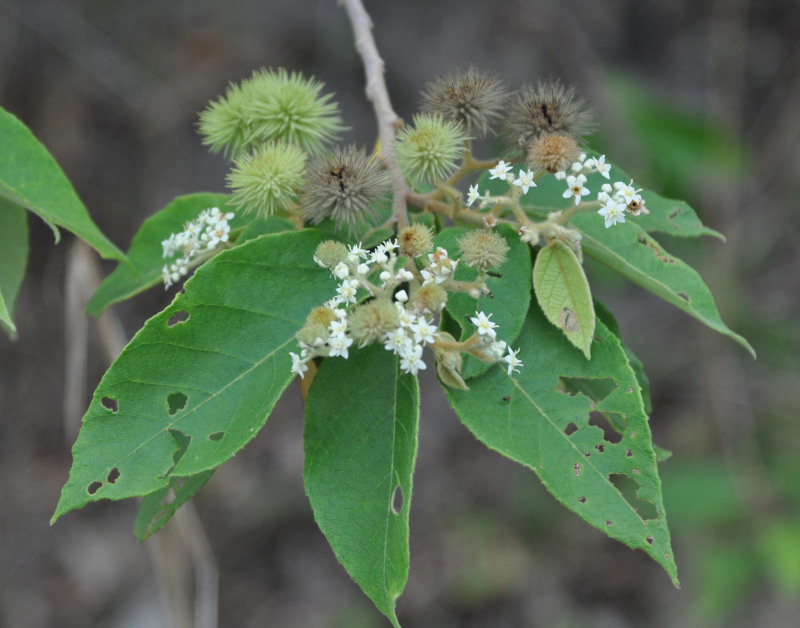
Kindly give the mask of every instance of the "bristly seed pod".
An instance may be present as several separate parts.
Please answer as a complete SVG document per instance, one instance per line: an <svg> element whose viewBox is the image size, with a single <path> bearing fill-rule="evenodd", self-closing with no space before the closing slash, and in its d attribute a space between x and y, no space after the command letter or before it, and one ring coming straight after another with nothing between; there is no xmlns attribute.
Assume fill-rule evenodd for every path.
<svg viewBox="0 0 800 628"><path fill-rule="evenodd" d="M348 317L348 327L353 339L358 342L360 347L382 340L386 334L397 328L399 324L399 317L398 310L392 302L384 299L375 299L357 306Z"/></svg>
<svg viewBox="0 0 800 628"><path fill-rule="evenodd" d="M425 225L419 223L415 223L400 230L398 234L397 239L400 254L407 257L415 258L428 253L433 250L433 235L431 229Z"/></svg>
<svg viewBox="0 0 800 628"><path fill-rule="evenodd" d="M461 125L451 120L446 120L439 114L416 114L413 119L413 126L404 126L397 135L395 147L398 164L405 174L417 181L426 181L432 183L442 180L451 175L457 169L457 160L462 156L463 144L467 137Z"/></svg>
<svg viewBox="0 0 800 628"><path fill-rule="evenodd" d="M580 149L574 137L566 133L556 132L558 133L544 133L530 143L527 152L527 164L536 171L544 170L551 173L568 170L572 164L578 160L580 153Z"/></svg>
<svg viewBox="0 0 800 628"><path fill-rule="evenodd" d="M227 184L233 191L230 203L246 212L255 211L264 216L286 211L294 201L296 189L302 186L304 165L306 154L297 146L279 141L261 145L252 152L244 155L236 160L234 167L227 177Z"/></svg>
<svg viewBox="0 0 800 628"><path fill-rule="evenodd" d="M485 137L491 129L491 125L500 115L509 92L500 77L493 73L484 72L471 65L467 68L458 70L455 74L437 78L434 82L428 83L422 94L421 109L426 112L438 113L446 120L450 120L460 123L469 136Z"/></svg>
<svg viewBox="0 0 800 628"><path fill-rule="evenodd" d="M467 232L457 242L463 253L461 259L464 263L481 271L485 271L491 268L499 268L505 263L509 247L504 238L494 231L490 230L475 230Z"/></svg>
<svg viewBox="0 0 800 628"><path fill-rule="evenodd" d="M539 82L535 88L531 85L526 85L519 91L510 96L508 104L508 116L505 123L505 130L509 143L524 150L528 149L533 141L546 133L565 133L571 135L577 139L593 130L594 126L594 114L586 106L585 102L576 96L574 87L564 88L559 81L549 80L545 82Z"/></svg>
<svg viewBox="0 0 800 628"><path fill-rule="evenodd" d="M335 148L331 154L315 158L308 164L306 173L307 182L300 199L300 210L305 220L317 224L328 218L332 218L340 226L345 223L351 231L357 222L374 214L373 203L386 196L390 185L389 175L374 157L368 156L364 150L351 145L345 148Z"/></svg>

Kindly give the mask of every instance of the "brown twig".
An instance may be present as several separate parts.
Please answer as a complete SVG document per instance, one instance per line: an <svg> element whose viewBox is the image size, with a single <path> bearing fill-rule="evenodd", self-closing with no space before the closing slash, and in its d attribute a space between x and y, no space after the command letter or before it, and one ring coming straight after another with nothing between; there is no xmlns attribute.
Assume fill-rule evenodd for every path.
<svg viewBox="0 0 800 628"><path fill-rule="evenodd" d="M365 93L373 106L377 121L381 156L390 174L393 192L393 215L399 229L409 224L407 205L405 200L408 188L405 178L396 163L394 147L395 134L402 122L392 107L383 75L386 66L379 54L371 31L372 23L363 5L361 0L339 0L344 5L353 29L356 48L363 61L366 79Z"/></svg>

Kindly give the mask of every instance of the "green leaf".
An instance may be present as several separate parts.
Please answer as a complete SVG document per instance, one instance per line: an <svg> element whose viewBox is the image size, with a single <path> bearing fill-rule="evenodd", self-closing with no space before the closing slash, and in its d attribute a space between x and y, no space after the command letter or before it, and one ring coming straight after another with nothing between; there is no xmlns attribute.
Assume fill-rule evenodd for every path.
<svg viewBox="0 0 800 628"><path fill-rule="evenodd" d="M188 501L210 478L213 473L213 469L196 475L185 478L171 478L168 486L161 489L144 497L139 507L134 526L134 533L139 541L143 541L163 528L176 512L178 508Z"/></svg>
<svg viewBox="0 0 800 628"><path fill-rule="evenodd" d="M39 215L54 230L57 242L59 237L56 225L66 228L84 240L106 258L125 260L125 256L100 231L92 221L86 209L68 180L52 156L23 123L0 107L0 146L4 147L0 155L0 196Z"/></svg>
<svg viewBox="0 0 800 628"><path fill-rule="evenodd" d="M170 234L182 231L186 223L197 218L201 211L213 207L218 207L224 212L236 210L228 205L229 195L203 192L178 197L164 208L146 219L132 241L128 254L129 264L120 264L99 286L86 308L88 313L97 316L108 306L124 300L162 283L162 267L170 261L163 258L162 241L167 239ZM266 233L274 233L295 229L292 222L280 217L256 218L255 214L242 214L238 212L229 224L233 230L244 229L236 240L237 245Z"/></svg>
<svg viewBox="0 0 800 628"><path fill-rule="evenodd" d="M649 416L652 412L652 408L649 379L645 373L643 363L622 340L617 320L611 311L602 303L595 299L594 302L595 311L598 319L618 338L630 365L633 370L640 388L644 404L645 413ZM663 449L656 447L659 458L659 462L670 457L671 453ZM663 458L659 454L658 449L663 453Z"/></svg>
<svg viewBox="0 0 800 628"><path fill-rule="evenodd" d="M446 311L459 325L461 332L459 340L463 341L474 333L475 327L470 321L477 311L484 311L498 326L498 338L511 344L520 333L530 302L531 262L531 251L527 244L520 241L519 237L510 225L502 224L496 229L509 246L506 263L497 271L502 277L489 277L486 282L492 296L482 295L477 301L465 293L455 292L449 294ZM447 249L451 257L456 257L461 253L456 241L470 229L453 227L445 229L434 238L435 245ZM472 378L486 371L489 365L465 354L462 370L463 379ZM473 281L477 275L477 271L459 262L454 278L463 281Z"/></svg>
<svg viewBox="0 0 800 628"><path fill-rule="evenodd" d="M293 377L289 352L297 347L294 337L312 307L333 296L336 284L329 271L316 265L311 256L324 235L316 229L265 236L223 252L199 269L169 307L148 321L106 373L94 395L73 450L73 466L52 520L91 501L146 495L167 487L171 477L195 475L219 466L251 440L266 421L276 401Z"/></svg>
<svg viewBox="0 0 800 628"><path fill-rule="evenodd" d="M17 295L25 273L28 255L28 231L27 220L24 209L0 197L0 322L14 338L16 329L12 318Z"/></svg>
<svg viewBox="0 0 800 628"><path fill-rule="evenodd" d="M595 328L595 317L590 288L581 264L574 252L565 243L555 240L538 252L533 272L533 286L538 301L546 317L552 324L561 329L569 341L583 352L588 360L590 356L592 340Z"/></svg>
<svg viewBox="0 0 800 628"><path fill-rule="evenodd" d="M598 529L632 547L642 549L664 568L677 586L677 576L650 430L636 380L617 338L599 320L589 362L546 319L538 307L533 304L518 342L523 365L518 375L510 376L499 364L470 382L470 390L465 392L446 389L446 394L461 420L487 446L532 469L551 493L562 503ZM570 395L563 392L559 383L560 378L609 379L611 385L607 397L595 403L581 394ZM608 442L600 428L589 423L592 410L620 416L627 424L619 443ZM619 487L623 480L638 486L638 490L624 495Z"/></svg>
<svg viewBox="0 0 800 628"><path fill-rule="evenodd" d="M317 522L342 565L381 611L398 627L394 603L405 587L409 567L408 528L413 472L417 446L419 393L416 378L408 374L398 375L398 358L377 344L354 352L346 363L334 357L323 361L311 387L307 401L305 433L305 485Z"/></svg>
<svg viewBox="0 0 800 628"><path fill-rule="evenodd" d="M722 322L711 293L697 272L677 258L670 255L639 226L630 221L607 229L591 215L583 214L575 217L573 221L583 234L582 246L585 254L599 261L692 316L714 330L731 338L743 346L755 357L755 352L746 339L732 331Z"/></svg>

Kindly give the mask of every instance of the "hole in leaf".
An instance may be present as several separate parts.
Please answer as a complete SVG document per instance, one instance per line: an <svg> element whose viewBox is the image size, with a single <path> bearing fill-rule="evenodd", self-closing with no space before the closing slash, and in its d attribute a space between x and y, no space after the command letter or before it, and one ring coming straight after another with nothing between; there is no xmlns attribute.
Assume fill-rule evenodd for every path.
<svg viewBox="0 0 800 628"><path fill-rule="evenodd" d="M585 496L582 496L578 498L578 502L582 504L586 503L587 500Z"/></svg>
<svg viewBox="0 0 800 628"><path fill-rule="evenodd" d="M175 415L179 411L183 409L186 405L188 398L184 393L180 392L176 392L171 394L167 396L168 409L170 416Z"/></svg>
<svg viewBox="0 0 800 628"><path fill-rule="evenodd" d="M576 476L580 476L582 471L582 465L579 463L575 463L573 466L574 471Z"/></svg>
<svg viewBox="0 0 800 628"><path fill-rule="evenodd" d="M668 220L672 220L682 213L682 208L678 208L674 210L668 215Z"/></svg>
<svg viewBox="0 0 800 628"><path fill-rule="evenodd" d="M626 457L631 458L633 455L632 451L629 449L627 449L625 455Z"/></svg>
<svg viewBox="0 0 800 628"><path fill-rule="evenodd" d="M591 456L591 452L589 451L585 451L584 455L587 457L590 457Z"/></svg>
<svg viewBox="0 0 800 628"><path fill-rule="evenodd" d="M647 543L651 545L654 543L654 538L651 536L649 536L645 539Z"/></svg>
<svg viewBox="0 0 800 628"><path fill-rule="evenodd" d="M599 453L603 453L605 449L605 446L602 444L598 444L594 446L597 452Z"/></svg>
<svg viewBox="0 0 800 628"><path fill-rule="evenodd" d="M109 473L107 477L107 481L112 484L116 482L116 480L120 477L120 473L119 469L115 467Z"/></svg>
<svg viewBox="0 0 800 628"><path fill-rule="evenodd" d="M208 439L212 441L220 441L224 437L225 433L224 431L220 431L209 434Z"/></svg>
<svg viewBox="0 0 800 628"><path fill-rule="evenodd" d="M563 432L568 436L576 432L578 429L577 425L573 422L570 422L566 427Z"/></svg>
<svg viewBox="0 0 800 628"><path fill-rule="evenodd" d="M613 521L609 520L606 520L605 523L608 527L609 526L613 525Z"/></svg>
<svg viewBox="0 0 800 628"><path fill-rule="evenodd" d="M161 478L162 479L169 476L182 458L188 448L192 437L184 433L179 430L170 428L168 431L175 441L176 448L173 454L173 460L174 464L169 468Z"/></svg>
<svg viewBox="0 0 800 628"><path fill-rule="evenodd" d="M616 430L606 416L598 412L591 412L590 415L589 424L600 428L603 433L603 439L608 442L614 444L621 442L622 438L621 432Z"/></svg>
<svg viewBox="0 0 800 628"><path fill-rule="evenodd" d="M398 516L403 506L403 495L401 486L397 485L392 496L391 505L392 512Z"/></svg>
<svg viewBox="0 0 800 628"><path fill-rule="evenodd" d="M691 302L691 297L686 293L682 291L678 291L680 292L677 292L678 296L687 302Z"/></svg>
<svg viewBox="0 0 800 628"><path fill-rule="evenodd" d="M181 310L172 315L167 322L167 326L170 327L174 326L178 324L183 323L189 319L189 313L185 310Z"/></svg>
<svg viewBox="0 0 800 628"><path fill-rule="evenodd" d="M103 397L101 400L101 405L112 412L117 413L119 409L119 405L117 400L113 398L107 397Z"/></svg>
<svg viewBox="0 0 800 628"><path fill-rule="evenodd" d="M606 398L619 384L612 378L607 378L561 378L557 390L562 389L572 395L579 393L583 394L593 402L598 402Z"/></svg>
<svg viewBox="0 0 800 628"><path fill-rule="evenodd" d="M87 492L91 495L93 495L102 487L103 483L98 481L93 481L95 482L90 483L88 487L87 488Z"/></svg>
<svg viewBox="0 0 800 628"><path fill-rule="evenodd" d="M632 478L623 474L610 474L609 479L625 499L643 519L653 519L657 518L657 512L654 505L637 497L636 493L639 487L638 483Z"/></svg>
<svg viewBox="0 0 800 628"><path fill-rule="evenodd" d="M507 396L502 397L501 402L502 404L506 404L510 402L511 398L511 396L509 395L505 395Z"/></svg>

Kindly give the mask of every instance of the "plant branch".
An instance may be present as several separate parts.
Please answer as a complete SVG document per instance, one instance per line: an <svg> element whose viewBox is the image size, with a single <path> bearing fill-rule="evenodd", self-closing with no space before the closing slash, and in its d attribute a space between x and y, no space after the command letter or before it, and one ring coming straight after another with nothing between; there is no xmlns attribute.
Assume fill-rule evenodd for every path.
<svg viewBox="0 0 800 628"><path fill-rule="evenodd" d="M378 133L380 144L380 154L390 174L393 191L393 215L398 227L401 228L409 224L406 196L408 188L405 178L396 163L394 148L394 140L397 129L401 126L402 121L392 108L384 78L385 65L378 52L372 33L372 23L363 5L361 0L338 0L344 5L353 29L356 48L363 61L366 79L365 92L374 109L378 125Z"/></svg>

